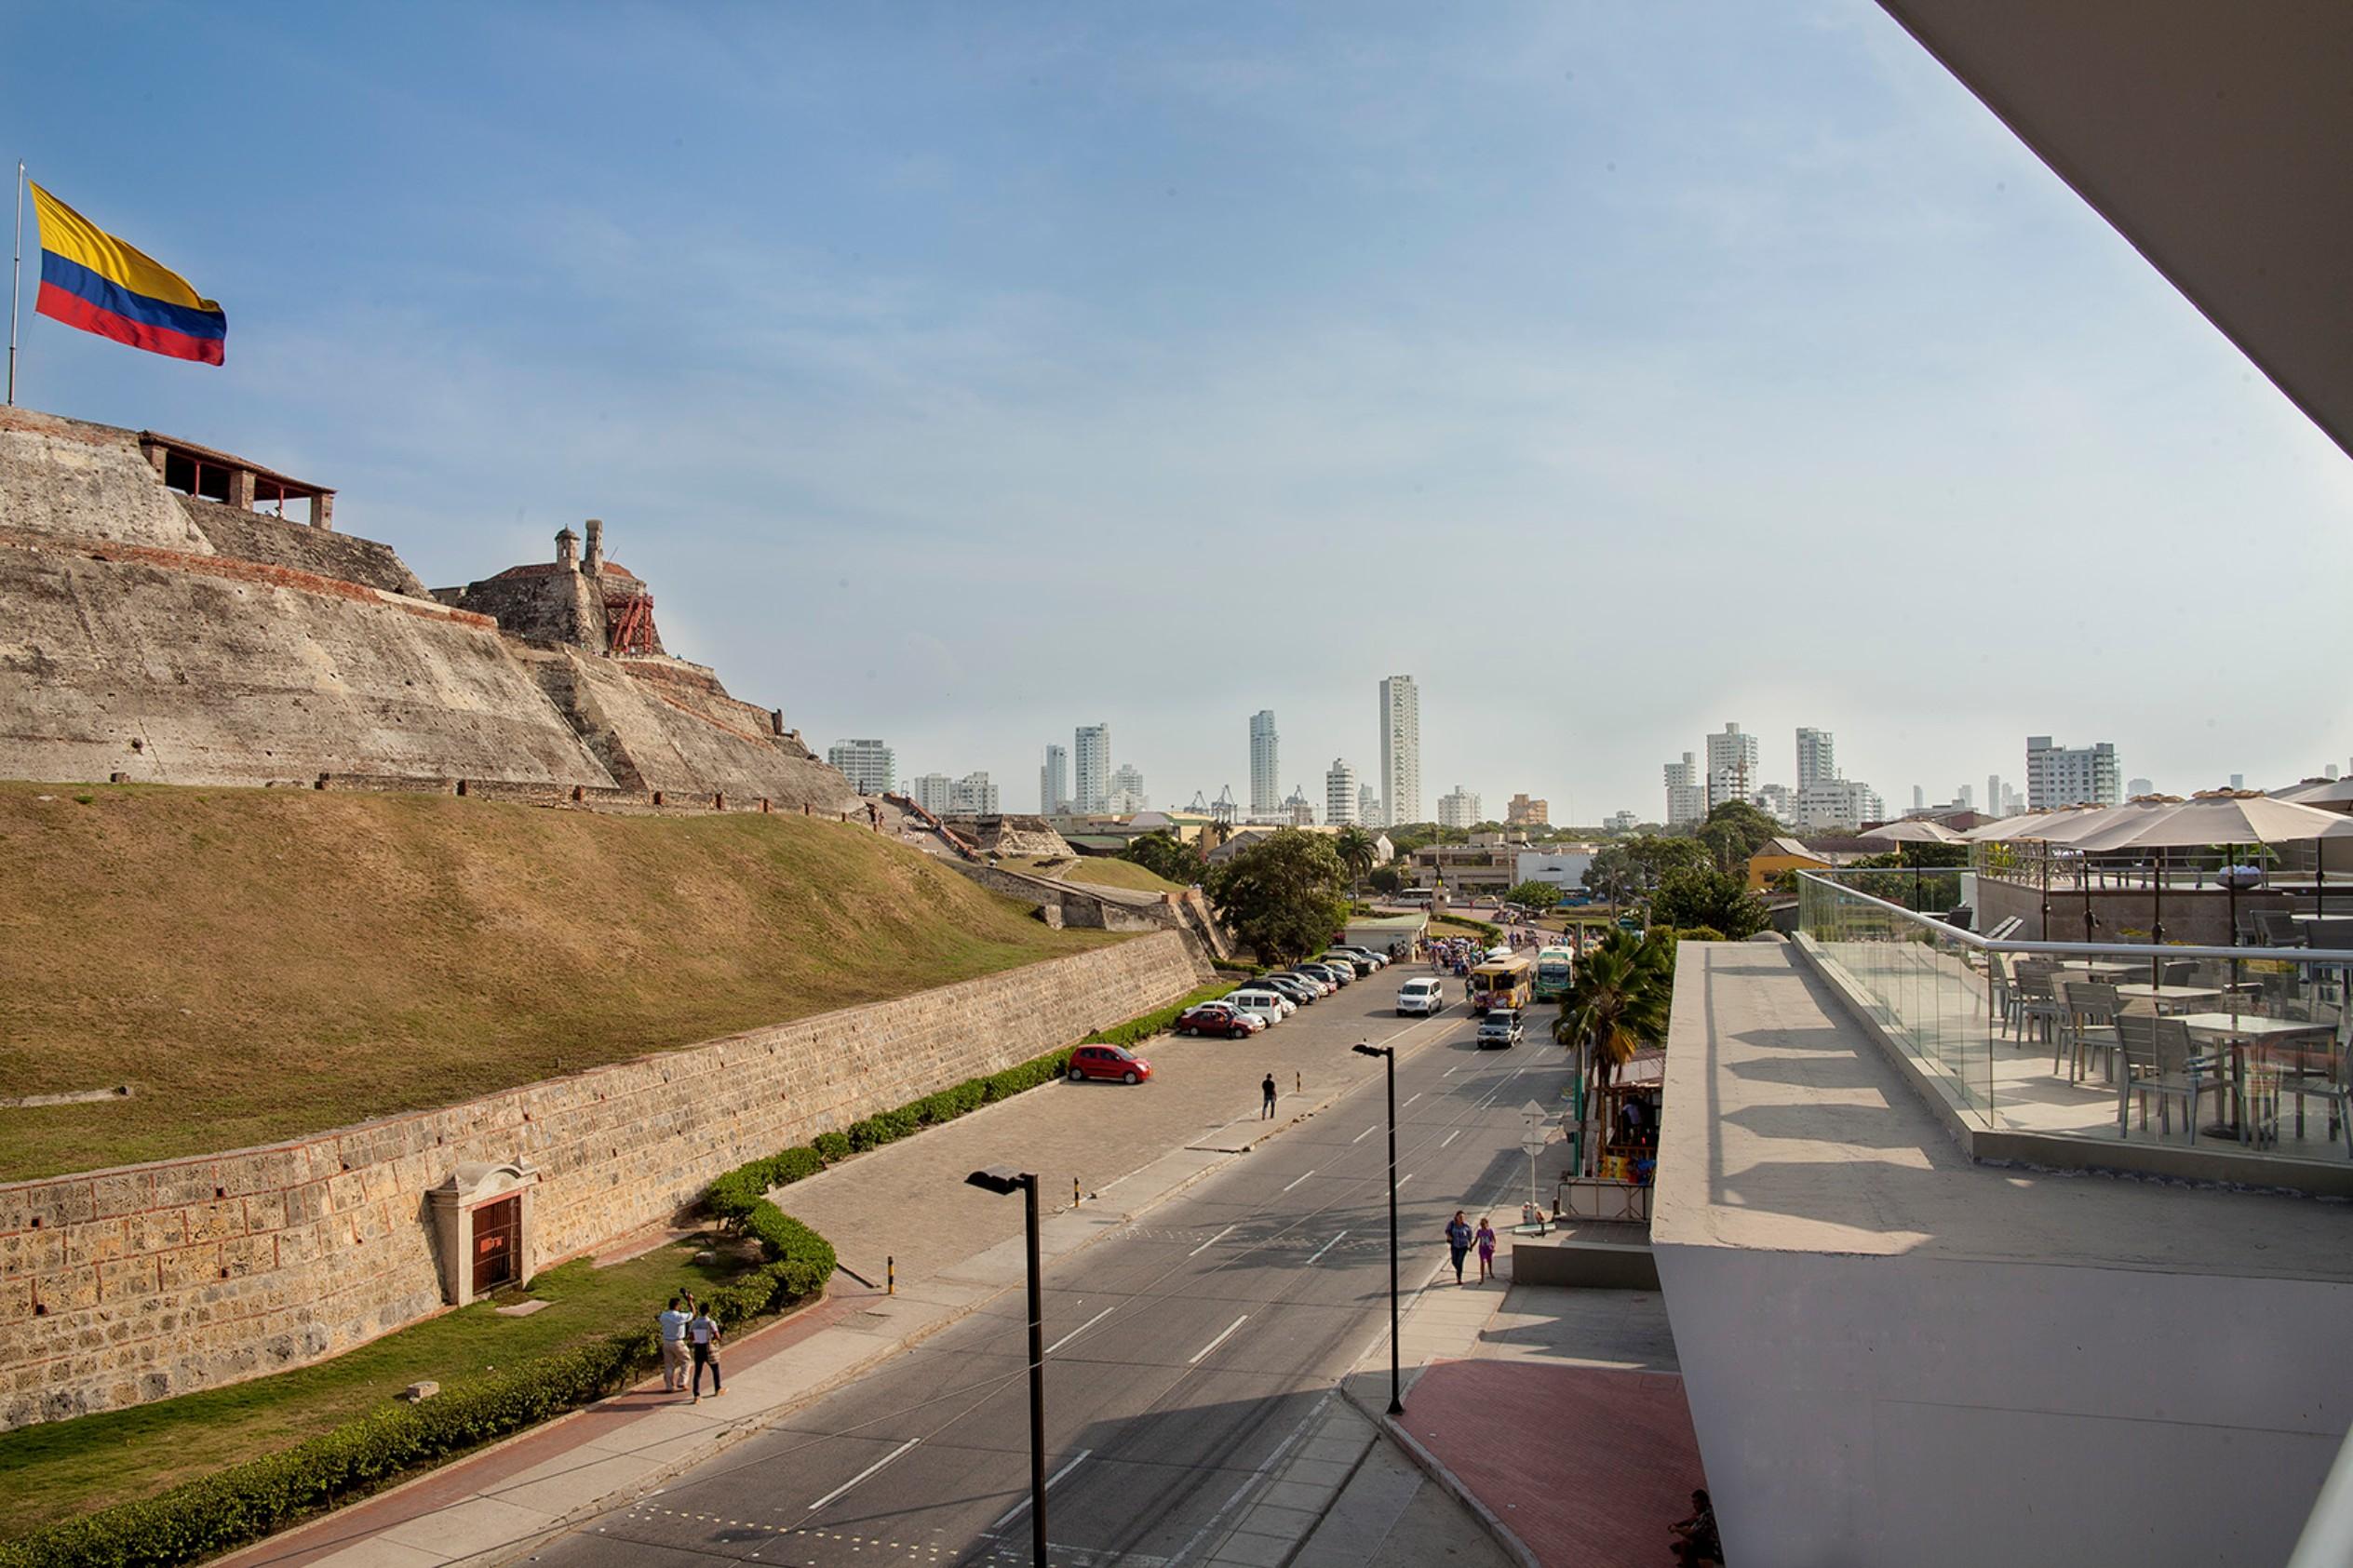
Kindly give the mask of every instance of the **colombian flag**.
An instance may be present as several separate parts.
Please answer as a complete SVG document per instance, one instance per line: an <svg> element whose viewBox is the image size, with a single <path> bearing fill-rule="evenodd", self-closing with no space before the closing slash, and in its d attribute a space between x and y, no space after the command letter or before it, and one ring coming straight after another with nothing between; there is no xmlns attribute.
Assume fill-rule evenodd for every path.
<svg viewBox="0 0 2353 1568"><path fill-rule="evenodd" d="M216 365L223 363L226 317L216 302L201 299L184 279L122 240L96 227L36 184L28 182L35 203L43 257L36 311L69 325L149 352Z"/></svg>

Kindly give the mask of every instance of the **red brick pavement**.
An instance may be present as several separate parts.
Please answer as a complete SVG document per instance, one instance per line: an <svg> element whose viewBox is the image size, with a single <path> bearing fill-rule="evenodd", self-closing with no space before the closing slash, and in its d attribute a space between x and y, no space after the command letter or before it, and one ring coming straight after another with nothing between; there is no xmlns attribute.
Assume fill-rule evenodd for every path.
<svg viewBox="0 0 2353 1568"><path fill-rule="evenodd" d="M1414 1385L1401 1424L1529 1548L1546 1567L1670 1563L1668 1524L1690 1514L1690 1492L1706 1484L1680 1376L1669 1374L1551 1366L1521 1360L1473 1360L1434 1362Z"/></svg>

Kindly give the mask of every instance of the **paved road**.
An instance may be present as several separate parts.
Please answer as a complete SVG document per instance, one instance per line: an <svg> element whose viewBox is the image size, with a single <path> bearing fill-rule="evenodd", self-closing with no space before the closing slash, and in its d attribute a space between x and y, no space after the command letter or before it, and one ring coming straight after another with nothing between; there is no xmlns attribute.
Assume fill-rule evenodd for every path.
<svg viewBox="0 0 2353 1568"><path fill-rule="evenodd" d="M1056 1564L1196 1562L1247 1504L1265 1489L1264 1474L1349 1366L1386 1331L1387 1255L1382 1090L1377 1079L1099 1244L1049 1266L1046 1303L1050 1537ZM604 1516L540 1550L532 1561L574 1568L709 1562L994 1564L1028 1561L1028 1441L1023 1306L1019 1292L631 1507ZM1526 1180L1519 1106L1554 1099L1568 1079L1561 1052L1536 1038L1514 1052L1477 1052L1460 1012L1400 1035L1399 1114L1400 1223L1408 1290L1444 1258L1442 1226L1458 1206L1515 1220ZM1383 975L1360 983L1279 1027L1330 1035L1334 1050L1405 1027L1384 1011L1395 988ZM1005 1199L1002 1234L1018 1233L1019 1200Z"/></svg>

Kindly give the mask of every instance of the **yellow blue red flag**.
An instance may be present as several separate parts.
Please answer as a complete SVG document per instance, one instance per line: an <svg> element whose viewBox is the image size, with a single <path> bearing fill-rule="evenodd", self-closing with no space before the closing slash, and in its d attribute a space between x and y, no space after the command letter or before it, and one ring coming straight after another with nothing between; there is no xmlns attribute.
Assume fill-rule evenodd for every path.
<svg viewBox="0 0 2353 1568"><path fill-rule="evenodd" d="M186 280L122 240L96 227L36 184L28 182L36 208L42 249L42 277L36 302L37 312L74 327L150 352L215 365L223 363L226 316L216 302L200 298Z"/></svg>

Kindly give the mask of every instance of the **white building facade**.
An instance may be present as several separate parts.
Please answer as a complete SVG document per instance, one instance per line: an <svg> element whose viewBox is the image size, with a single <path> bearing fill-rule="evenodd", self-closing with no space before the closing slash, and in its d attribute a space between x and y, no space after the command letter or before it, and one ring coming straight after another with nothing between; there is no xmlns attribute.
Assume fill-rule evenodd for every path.
<svg viewBox="0 0 2353 1568"><path fill-rule="evenodd" d="M1728 801L1748 801L1755 792L1759 764L1758 738L1741 731L1738 724L1728 722L1723 731L1705 736L1707 767L1706 783L1706 808L1709 811Z"/></svg>
<svg viewBox="0 0 2353 1568"><path fill-rule="evenodd" d="M1000 790L990 780L988 773L984 771L972 772L955 782L951 794L952 810L958 814L988 816L1001 814Z"/></svg>
<svg viewBox="0 0 2353 1568"><path fill-rule="evenodd" d="M1422 820L1418 690L1413 677L1401 675L1385 677L1379 684L1380 792L1390 824L1407 824Z"/></svg>
<svg viewBox="0 0 2353 1568"><path fill-rule="evenodd" d="M1478 794L1466 791L1459 784L1453 791L1438 798L1436 822L1439 826L1468 829L1483 820L1481 813L1481 797Z"/></svg>
<svg viewBox="0 0 2353 1568"><path fill-rule="evenodd" d="M1249 811L1253 816L1276 812L1282 804L1279 779L1279 749L1275 716L1271 710L1260 710L1249 721Z"/></svg>
<svg viewBox="0 0 2353 1568"><path fill-rule="evenodd" d="M1667 797L1665 824L1671 828L1699 823L1704 819L1706 807L1694 753L1685 752L1680 762L1664 764L1663 773Z"/></svg>
<svg viewBox="0 0 2353 1568"><path fill-rule="evenodd" d="M1835 779L1838 775L1835 754L1835 741L1831 731L1801 726L1795 731L1796 784L1800 791L1808 785Z"/></svg>
<svg viewBox="0 0 2353 1568"><path fill-rule="evenodd" d="M1342 758L1334 758L1325 776L1324 823L1335 827L1358 824L1360 808L1358 773L1354 767Z"/></svg>
<svg viewBox="0 0 2353 1568"><path fill-rule="evenodd" d="M1072 808L1081 814L1107 811L1110 783L1110 731L1109 723L1078 727L1074 732Z"/></svg>
<svg viewBox="0 0 2353 1568"><path fill-rule="evenodd" d="M920 808L935 815L945 815L954 811L954 781L943 773L934 772L914 777L908 781L906 795Z"/></svg>
<svg viewBox="0 0 2353 1568"><path fill-rule="evenodd" d="M2114 744L2104 742L2087 747L2074 748L2056 746L2050 736L2033 736L2026 742L2027 802L2031 810L2078 804L2111 805L2121 803L2120 775Z"/></svg>
<svg viewBox="0 0 2353 1568"><path fill-rule="evenodd" d="M1128 815L1147 809L1149 805L1144 778L1139 770L1131 764L1123 764L1112 771L1109 777L1106 803L1102 809L1114 814Z"/></svg>
<svg viewBox="0 0 2353 1568"><path fill-rule="evenodd" d="M1069 806L1069 752L1058 744L1049 744L1045 748L1043 763L1041 770L1040 795L1040 811L1042 814L1052 815L1065 811Z"/></svg>
<svg viewBox="0 0 2353 1568"><path fill-rule="evenodd" d="M827 760L860 795L878 796L896 790L894 755L892 748L880 739L853 739L835 742L828 749Z"/></svg>
<svg viewBox="0 0 2353 1568"><path fill-rule="evenodd" d="M1358 818L1361 824L1374 828L1385 827L1388 824L1379 797L1370 784L1360 784L1358 792Z"/></svg>

